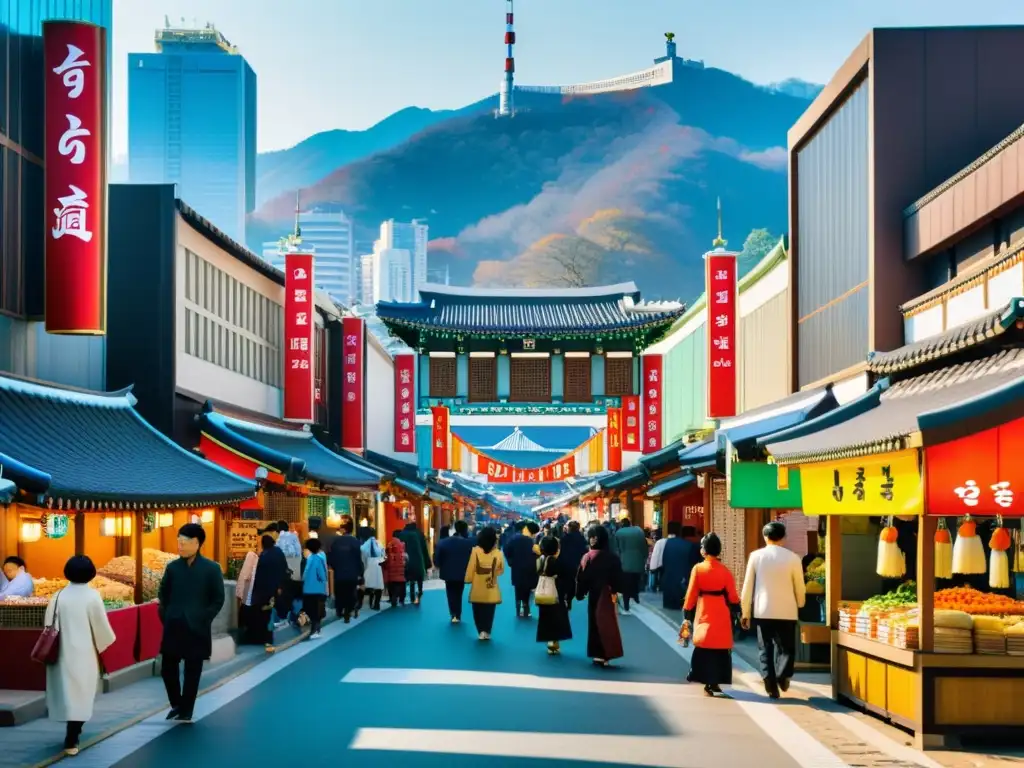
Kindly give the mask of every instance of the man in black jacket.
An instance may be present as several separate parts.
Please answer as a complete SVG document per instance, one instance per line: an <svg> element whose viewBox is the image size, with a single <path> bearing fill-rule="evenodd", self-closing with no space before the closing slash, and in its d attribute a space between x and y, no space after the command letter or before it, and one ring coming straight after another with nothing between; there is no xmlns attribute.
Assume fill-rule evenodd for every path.
<svg viewBox="0 0 1024 768"><path fill-rule="evenodd" d="M159 615L163 624L162 655L162 676L171 710L166 718L191 722L198 693L203 664L212 655L212 625L225 601L223 575L218 564L201 556L198 552L205 541L205 532L200 524L191 523L180 527L178 534L178 549L180 557L167 566L159 588ZM184 661L184 685L178 677Z"/></svg>
<svg viewBox="0 0 1024 768"><path fill-rule="evenodd" d="M530 619L530 594L538 584L537 561L539 551L535 544L534 538L540 530L536 522L524 522L517 523L518 533L508 542L504 549L505 558L510 570L515 594L517 616Z"/></svg>
<svg viewBox="0 0 1024 768"><path fill-rule="evenodd" d="M588 543L581 531L579 521L572 520L566 525L565 532L560 543L560 550L558 558L558 574L556 580L556 584L561 602L569 609L575 595L577 575L581 561L588 549Z"/></svg>
<svg viewBox="0 0 1024 768"><path fill-rule="evenodd" d="M474 544L468 537L468 524L463 520L457 520L454 525L454 534L437 542L433 565L438 569L440 578L445 583L451 623L456 624L461 623L465 579Z"/></svg>
<svg viewBox="0 0 1024 768"><path fill-rule="evenodd" d="M354 525L352 518L346 516L342 521L339 536L334 539L328 557L328 563L334 574L334 587L337 616L343 618L345 623L350 623L353 613L358 619L357 589L363 578L363 567L359 540L353 535Z"/></svg>

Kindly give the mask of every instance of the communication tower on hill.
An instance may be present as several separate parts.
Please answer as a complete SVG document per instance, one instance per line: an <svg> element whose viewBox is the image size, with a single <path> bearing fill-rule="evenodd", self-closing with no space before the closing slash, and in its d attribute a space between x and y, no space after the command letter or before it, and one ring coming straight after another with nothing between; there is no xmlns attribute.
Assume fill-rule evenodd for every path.
<svg viewBox="0 0 1024 768"><path fill-rule="evenodd" d="M514 55L515 36L514 25L514 15L513 0L506 0L506 29L505 36L506 54L504 74L500 89L499 105L497 117L514 116L514 74L515 70Z"/></svg>

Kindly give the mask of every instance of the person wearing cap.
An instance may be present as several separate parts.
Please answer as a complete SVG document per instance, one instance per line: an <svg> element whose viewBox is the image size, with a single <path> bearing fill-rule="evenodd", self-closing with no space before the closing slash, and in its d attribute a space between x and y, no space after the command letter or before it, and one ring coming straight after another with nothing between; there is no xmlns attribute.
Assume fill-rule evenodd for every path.
<svg viewBox="0 0 1024 768"><path fill-rule="evenodd" d="M162 656L162 675L170 707L167 718L191 723L204 662L212 656L212 624L225 602L223 576L219 565L199 554L207 535L200 524L190 523L179 528L177 541L180 558L168 564L159 588L159 615L164 627L161 650ZM179 676L184 663L184 682Z"/></svg>

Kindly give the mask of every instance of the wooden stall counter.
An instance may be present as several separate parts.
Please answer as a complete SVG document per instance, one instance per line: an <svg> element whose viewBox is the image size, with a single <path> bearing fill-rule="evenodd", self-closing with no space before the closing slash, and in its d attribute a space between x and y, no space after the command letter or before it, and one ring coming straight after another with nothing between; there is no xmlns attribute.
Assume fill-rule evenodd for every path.
<svg viewBox="0 0 1024 768"><path fill-rule="evenodd" d="M835 696L914 732L917 748L957 747L960 736L968 733L974 737L1010 735L1024 726L1024 656L932 653L903 649L845 632L833 631L833 689Z"/></svg>

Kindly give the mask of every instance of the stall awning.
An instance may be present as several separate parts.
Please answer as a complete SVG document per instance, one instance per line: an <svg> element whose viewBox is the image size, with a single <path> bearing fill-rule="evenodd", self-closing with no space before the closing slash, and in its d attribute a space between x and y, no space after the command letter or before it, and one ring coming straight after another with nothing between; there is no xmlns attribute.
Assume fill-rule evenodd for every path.
<svg viewBox="0 0 1024 768"><path fill-rule="evenodd" d="M0 456L4 478L35 497L34 502L66 509L165 507L190 507L213 506L238 502L255 496L256 485L181 448L142 419L134 408L135 400L129 389L109 394L53 387L0 375L0 412L3 416L0 432L0 453L14 460L6 461Z"/></svg>
<svg viewBox="0 0 1024 768"><path fill-rule="evenodd" d="M912 448L920 435L919 415L957 405L991 394L1024 376L1024 349L1010 349L979 359L965 362L898 382L890 386L884 381L856 401L790 430L766 437L767 448L779 463L796 464L857 457Z"/></svg>
<svg viewBox="0 0 1024 768"><path fill-rule="evenodd" d="M681 467L688 470L694 470L713 469L717 464L718 446L717 437L712 438L703 442L687 446L678 452L677 459Z"/></svg>
<svg viewBox="0 0 1024 768"><path fill-rule="evenodd" d="M652 498L659 498L672 492L680 490L693 483L696 482L696 477L693 473L686 471L681 471L669 476L647 491L647 497Z"/></svg>
<svg viewBox="0 0 1024 768"><path fill-rule="evenodd" d="M0 479L0 504L11 504L17 491L17 487L10 480Z"/></svg>
<svg viewBox="0 0 1024 768"><path fill-rule="evenodd" d="M676 466L679 452L683 447L683 441L680 439L673 442L661 449L653 453L642 456L638 461L645 466L650 473L661 471Z"/></svg>
<svg viewBox="0 0 1024 768"><path fill-rule="evenodd" d="M299 482L307 479L340 489L376 489L382 480L391 478L393 474L377 469L367 462L346 452L335 452L320 444L310 432L304 429L291 429L268 426L231 417L215 412L207 405L200 417L200 424L203 434L232 450L274 471L290 481Z"/></svg>
<svg viewBox="0 0 1024 768"><path fill-rule="evenodd" d="M720 428L716 434L721 448L727 439L741 459L755 458L758 438L790 428L834 410L838 405L830 385L815 390L800 392L759 408L748 411L737 417L722 420Z"/></svg>
<svg viewBox="0 0 1024 768"><path fill-rule="evenodd" d="M643 465L639 463L601 479L599 485L601 489L609 491L625 491L643 484L648 480L649 476L647 470Z"/></svg>

